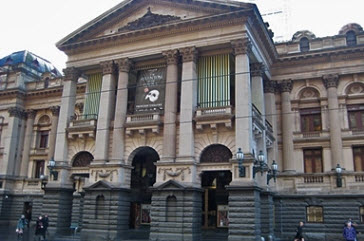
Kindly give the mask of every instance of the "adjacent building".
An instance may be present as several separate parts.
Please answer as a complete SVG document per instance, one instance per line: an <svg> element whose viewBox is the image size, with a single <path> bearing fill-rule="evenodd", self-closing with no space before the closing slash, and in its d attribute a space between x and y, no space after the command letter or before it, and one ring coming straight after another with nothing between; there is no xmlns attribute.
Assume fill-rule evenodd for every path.
<svg viewBox="0 0 364 241"><path fill-rule="evenodd" d="M126 0L73 32L57 43L57 47L68 55L67 67L62 74L47 61L27 51L14 53L0 60L0 222L13 224L22 212L34 219L41 214L49 214L51 234L68 232L77 226L81 240L262 240L291 240L299 221L306 221L305 231L309 240L340 240L344 222L350 218L357 222L360 231L364 216L364 33L359 24L347 24L334 36L319 38L309 31L298 31L289 42L273 43L272 32L263 21L256 5L242 2L211 0Z"/></svg>

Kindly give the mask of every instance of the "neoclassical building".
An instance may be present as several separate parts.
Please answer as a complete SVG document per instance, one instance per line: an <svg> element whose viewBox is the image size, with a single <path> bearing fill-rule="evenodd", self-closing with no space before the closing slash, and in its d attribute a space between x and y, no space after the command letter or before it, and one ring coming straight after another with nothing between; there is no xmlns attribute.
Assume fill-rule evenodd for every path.
<svg viewBox="0 0 364 241"><path fill-rule="evenodd" d="M0 60L0 218L1 224L14 223L23 212L34 220L40 214L49 214L51 235L66 233L77 227L76 235L81 240L230 240L292 240L299 221L305 221L305 233L309 240L341 240L343 223L351 217L361 231L364 219L364 32L359 24L347 24L334 36L319 38L309 31L299 31L287 42L273 43L273 33L263 21L256 5L242 2L213 0L126 0L73 32L58 42L56 46L68 56L67 67L62 74L47 61L27 51L14 53Z"/></svg>

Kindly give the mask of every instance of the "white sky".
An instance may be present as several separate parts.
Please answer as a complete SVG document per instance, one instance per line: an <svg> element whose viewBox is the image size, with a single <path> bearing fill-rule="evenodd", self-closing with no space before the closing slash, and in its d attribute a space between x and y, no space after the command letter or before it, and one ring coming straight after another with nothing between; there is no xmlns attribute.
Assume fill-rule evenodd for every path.
<svg viewBox="0 0 364 241"><path fill-rule="evenodd" d="M11 1L3 1L0 5L0 21L1 25L0 36L0 58L17 51L24 50L28 50L50 61L61 71L65 67L65 63L67 59L66 55L55 47L55 43L84 24L90 21L109 9L121 2L123 0L104 0L100 1L92 0L15 0ZM282 11L283 13L263 16L264 19L270 23L270 27L274 32L276 41L289 40L296 31L303 30L310 30L318 37L337 35L341 27L348 23L355 22L364 26L364 16L363 12L364 0L247 0L244 2L256 3L262 14Z"/></svg>

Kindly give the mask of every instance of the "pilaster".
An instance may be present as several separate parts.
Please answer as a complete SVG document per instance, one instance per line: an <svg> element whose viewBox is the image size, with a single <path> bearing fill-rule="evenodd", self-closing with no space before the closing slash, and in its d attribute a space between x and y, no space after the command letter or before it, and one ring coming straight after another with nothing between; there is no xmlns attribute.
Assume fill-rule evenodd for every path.
<svg viewBox="0 0 364 241"><path fill-rule="evenodd" d="M273 132L273 136L275 140L272 145L272 148L269 148L267 158L268 156L268 163L270 163L274 160L279 161L278 156L277 129L278 131L277 124L277 113L276 98L275 94L277 91L277 85L276 81L268 80L264 82L264 95L266 115L266 119L272 126ZM279 166L283 167L281 162L280 161Z"/></svg>
<svg viewBox="0 0 364 241"><path fill-rule="evenodd" d="M53 156L54 158L57 133L58 122L59 120L60 106L51 106L50 109L52 113L51 124L51 128L49 136L49 146L48 155L47 159L50 160Z"/></svg>
<svg viewBox="0 0 364 241"><path fill-rule="evenodd" d="M33 130L34 121L36 114L36 110L28 110L26 111L27 117L26 127L25 134L24 143L22 155L22 160L20 170L20 176L23 177L27 177L27 175L29 164L29 157L31 145L31 140L32 142L33 136L32 134Z"/></svg>

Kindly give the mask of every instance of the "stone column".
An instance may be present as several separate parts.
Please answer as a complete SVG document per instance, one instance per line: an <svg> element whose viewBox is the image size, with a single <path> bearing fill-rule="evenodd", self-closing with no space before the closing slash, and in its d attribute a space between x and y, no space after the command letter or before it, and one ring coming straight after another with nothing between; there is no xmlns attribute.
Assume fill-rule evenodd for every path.
<svg viewBox="0 0 364 241"><path fill-rule="evenodd" d="M253 153L253 142L252 119L252 109L251 86L250 73L249 58L248 53L251 49L251 44L249 38L243 38L231 42L235 56L235 124L235 140L236 148L241 148L244 153Z"/></svg>
<svg viewBox="0 0 364 241"><path fill-rule="evenodd" d="M194 161L194 139L193 118L194 112L197 102L197 75L196 71L197 51L196 47L188 47L186 48L180 49L183 61L182 73L181 96L181 100L180 107L181 105L180 116L179 145L179 152L178 159L181 161Z"/></svg>
<svg viewBox="0 0 364 241"><path fill-rule="evenodd" d="M49 146L47 159L49 160L53 157L54 158L55 149L57 133L58 122L59 120L59 115L60 107L58 106L52 106L50 109L52 113L51 126L51 128L49 136Z"/></svg>
<svg viewBox="0 0 364 241"><path fill-rule="evenodd" d="M5 175L11 176L15 174L15 170L16 164L18 146L19 142L20 128L23 116L23 109L16 107L12 107L8 109L9 114L8 123L7 138L5 138L4 149L4 153L3 158L0 163L0 174Z"/></svg>
<svg viewBox="0 0 364 241"><path fill-rule="evenodd" d="M25 111L22 111L21 116L20 125L19 123L19 128L18 143L16 149L16 159L14 160L15 164L14 174L15 176L19 176L20 175L22 159L22 154L24 145L25 133L25 129L27 114Z"/></svg>
<svg viewBox="0 0 364 241"><path fill-rule="evenodd" d="M176 156L176 126L177 104L177 93L178 71L178 66L177 68L178 60L178 50L170 50L163 53L167 61L167 69L166 86L166 90L164 118L163 143L163 150L162 161L171 161L173 162Z"/></svg>
<svg viewBox="0 0 364 241"><path fill-rule="evenodd" d="M288 172L295 172L294 154L293 135L294 114L292 111L291 106L290 93L292 89L293 85L291 80L285 80L281 82L281 108L282 126L281 130L282 134L283 154L283 171Z"/></svg>
<svg viewBox="0 0 364 241"><path fill-rule="evenodd" d="M104 162L108 161L109 143L109 130L111 118L114 111L115 89L115 78L113 75L113 61L106 61L99 64L102 66L103 72L102 85L100 98L99 111L98 115L96 136L95 147L95 161L99 161Z"/></svg>
<svg viewBox="0 0 364 241"><path fill-rule="evenodd" d="M278 151L277 130L277 115L276 99L275 95L277 83L276 82L271 80L267 80L264 84L265 109L266 111L266 119L272 126L273 132L273 136L275 140L272 145L272 146L273 147L268 150L268 162L270 163L274 160L279 161L278 156ZM278 166L282 167L282 163L278 163L281 164Z"/></svg>
<svg viewBox="0 0 364 241"><path fill-rule="evenodd" d="M29 159L31 144L31 142L34 136L33 135L33 130L34 120L36 115L36 111L34 110L28 110L26 111L27 115L27 118L25 134L23 150L22 155L22 159L20 171L20 176L23 177L27 177L28 170L29 164Z"/></svg>
<svg viewBox="0 0 364 241"><path fill-rule="evenodd" d="M332 167L330 168L335 168L338 163L343 167L344 162L343 161L342 143L341 128L341 124L339 114L339 105L338 101L337 88L339 80L339 75L324 75L323 80L324 84L327 90L328 99L329 121L330 138L331 158L331 163Z"/></svg>
<svg viewBox="0 0 364 241"><path fill-rule="evenodd" d="M125 143L124 137L125 133L125 129L124 127L127 113L128 91L128 84L129 72L131 65L131 61L126 58L124 59L120 59L115 61L115 63L118 67L119 73L118 81L116 102L115 111L114 124L112 148L112 161L122 162L124 157Z"/></svg>

